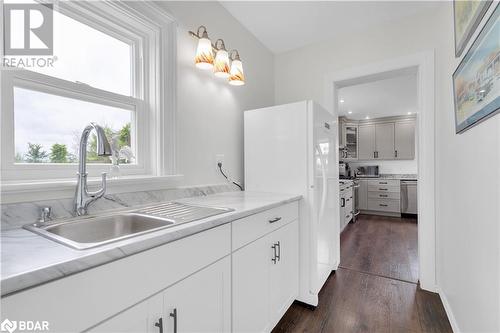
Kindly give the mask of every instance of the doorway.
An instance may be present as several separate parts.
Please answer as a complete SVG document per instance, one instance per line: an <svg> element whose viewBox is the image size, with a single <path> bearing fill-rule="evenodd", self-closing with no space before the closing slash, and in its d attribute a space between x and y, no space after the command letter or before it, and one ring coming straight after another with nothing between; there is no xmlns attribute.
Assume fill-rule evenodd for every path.
<svg viewBox="0 0 500 333"><path fill-rule="evenodd" d="M389 60L374 64L370 64L333 73L327 76L325 87L325 104L337 118L341 113L339 96L342 88L366 82L385 79L397 76L402 73L414 71L416 75L417 97L417 115L415 124L417 133L416 154L418 158L417 166L418 172L418 223L417 227L418 241L418 281L422 289L437 292L435 272L435 214L434 207L435 201L434 188L434 52L426 52L406 57ZM340 252L340 225L334 236L338 255L337 260L337 265L341 263ZM336 147L340 148L340 139Z"/></svg>

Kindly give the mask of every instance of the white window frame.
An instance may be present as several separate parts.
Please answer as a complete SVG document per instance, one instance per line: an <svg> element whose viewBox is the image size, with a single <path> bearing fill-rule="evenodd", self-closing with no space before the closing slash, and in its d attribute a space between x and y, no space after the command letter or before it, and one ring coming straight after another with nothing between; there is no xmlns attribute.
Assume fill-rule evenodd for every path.
<svg viewBox="0 0 500 333"><path fill-rule="evenodd" d="M19 189L20 184L28 180L33 188L33 181L54 182L58 179L74 179L76 170L75 164L58 164L54 163L32 164L15 164L14 149L14 124L13 91L14 87L26 88L33 90L95 103L134 110L136 116L133 120L137 129L135 147L138 163L121 166L122 175L149 177L163 177L177 174L175 118L176 98L176 21L161 8L149 2L66 2L60 1L54 7L60 12L96 29L130 44L141 46L132 48L134 55L133 71L136 78L134 81L143 83L133 87L133 94L139 98L124 96L85 85L68 81L26 70L2 70L0 81L2 94L1 109L1 146L2 196L10 189ZM108 164L88 164L89 175L93 175L110 170Z"/></svg>

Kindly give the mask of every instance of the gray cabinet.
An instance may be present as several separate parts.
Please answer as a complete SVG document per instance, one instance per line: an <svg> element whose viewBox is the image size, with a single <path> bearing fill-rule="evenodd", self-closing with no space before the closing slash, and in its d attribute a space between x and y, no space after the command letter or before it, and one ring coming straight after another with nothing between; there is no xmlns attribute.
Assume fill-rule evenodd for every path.
<svg viewBox="0 0 500 333"><path fill-rule="evenodd" d="M395 159L408 160L414 159L415 153L415 121L407 121L405 122L396 122L395 124L394 133L395 137L394 141L395 145Z"/></svg>
<svg viewBox="0 0 500 333"><path fill-rule="evenodd" d="M380 124L375 124L375 158L385 160L394 158L395 124L393 123L384 123Z"/></svg>
<svg viewBox="0 0 500 333"><path fill-rule="evenodd" d="M358 158L362 160L370 159L374 159L375 155L375 125L359 125L359 141L358 154Z"/></svg>
<svg viewBox="0 0 500 333"><path fill-rule="evenodd" d="M357 124L345 124L343 132L345 149L345 153L344 160L358 160L358 128Z"/></svg>
<svg viewBox="0 0 500 333"><path fill-rule="evenodd" d="M358 160L413 160L415 157L415 119L405 118L385 121L379 120L374 120L369 123L365 121L359 123L358 128L358 142L357 146L358 152Z"/></svg>

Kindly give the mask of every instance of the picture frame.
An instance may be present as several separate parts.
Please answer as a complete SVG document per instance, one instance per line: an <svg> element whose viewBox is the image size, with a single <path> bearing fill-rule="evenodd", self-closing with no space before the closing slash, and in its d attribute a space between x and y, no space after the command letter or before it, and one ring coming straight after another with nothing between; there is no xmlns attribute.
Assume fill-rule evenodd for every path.
<svg viewBox="0 0 500 333"><path fill-rule="evenodd" d="M460 57L465 48L492 2L492 0L479 1L475 0L459 1L455 0L453 1L454 23L455 55L455 57Z"/></svg>
<svg viewBox="0 0 500 333"><path fill-rule="evenodd" d="M454 107L456 131L457 134L462 133L477 124L500 112L500 7L498 4L495 9L486 22L457 68L453 74Z"/></svg>

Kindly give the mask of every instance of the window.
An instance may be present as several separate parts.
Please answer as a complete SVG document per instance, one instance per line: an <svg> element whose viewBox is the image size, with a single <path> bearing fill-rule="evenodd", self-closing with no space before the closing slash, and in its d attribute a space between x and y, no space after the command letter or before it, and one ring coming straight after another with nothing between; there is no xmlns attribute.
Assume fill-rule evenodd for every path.
<svg viewBox="0 0 500 333"><path fill-rule="evenodd" d="M132 52L135 45L100 31L58 12L54 12L54 54L58 57L53 67L33 67L34 71L51 76L74 82L80 82L97 88L127 96L132 96L132 84L134 79L132 71L132 64L135 60Z"/></svg>
<svg viewBox="0 0 500 333"><path fill-rule="evenodd" d="M168 77L174 73L173 20L152 4L112 2L61 2L54 9L54 55L56 59L52 66L2 70L2 136L2 180L42 180L74 177L78 160L79 141L83 128L92 121L103 126L114 149L123 152L119 159L122 175L167 175L175 172L175 163L164 161L173 159L173 116L174 76ZM95 135L91 134L87 148L87 158L89 177L98 176L100 172L110 171L111 158L97 156L95 152Z"/></svg>
<svg viewBox="0 0 500 333"><path fill-rule="evenodd" d="M117 149L124 149L128 147L132 147L131 128L134 118L134 110L130 110L63 97L17 87L14 87L14 107L15 163L73 163L78 162L78 153L81 130L89 123L89 119L103 126L108 137L113 140ZM96 150L96 135L92 134L88 146L87 163L111 163L110 157L97 157ZM134 160L123 159L119 162L129 164Z"/></svg>

